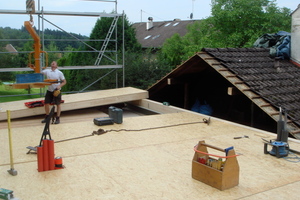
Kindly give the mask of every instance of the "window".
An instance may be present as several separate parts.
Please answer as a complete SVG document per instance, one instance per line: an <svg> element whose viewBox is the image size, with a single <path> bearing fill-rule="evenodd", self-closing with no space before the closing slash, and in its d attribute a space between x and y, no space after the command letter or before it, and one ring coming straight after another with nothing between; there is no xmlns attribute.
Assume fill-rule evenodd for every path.
<svg viewBox="0 0 300 200"><path fill-rule="evenodd" d="M161 36L159 35L157 35L152 38L153 40Z"/></svg>

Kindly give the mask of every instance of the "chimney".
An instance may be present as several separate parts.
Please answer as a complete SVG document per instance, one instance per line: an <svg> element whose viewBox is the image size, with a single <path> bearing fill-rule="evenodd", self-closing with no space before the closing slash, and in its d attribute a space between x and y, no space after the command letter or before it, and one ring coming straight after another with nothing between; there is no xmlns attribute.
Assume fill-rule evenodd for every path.
<svg viewBox="0 0 300 200"><path fill-rule="evenodd" d="M280 62L281 58L279 57L275 57L274 60L274 66L277 72L282 72L281 68L280 67Z"/></svg>
<svg viewBox="0 0 300 200"><path fill-rule="evenodd" d="M291 14L292 18L291 33L291 60L296 63L299 64L300 64L300 4L299 4L297 9Z"/></svg>
<svg viewBox="0 0 300 200"><path fill-rule="evenodd" d="M153 18L152 17L148 17L148 22L146 24L146 30L150 30L153 26Z"/></svg>

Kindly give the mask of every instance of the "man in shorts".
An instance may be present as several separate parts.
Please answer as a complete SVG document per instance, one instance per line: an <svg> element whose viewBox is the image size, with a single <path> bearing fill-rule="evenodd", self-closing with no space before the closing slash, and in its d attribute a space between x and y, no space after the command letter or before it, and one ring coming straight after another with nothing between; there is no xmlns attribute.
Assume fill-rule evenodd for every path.
<svg viewBox="0 0 300 200"><path fill-rule="evenodd" d="M57 80L59 82L48 86L48 88L45 97L45 107L44 105L46 115L44 120L42 120L42 123L45 123L50 112L50 103L54 103L57 107L57 113L56 118L54 124L58 124L60 123L61 105L61 93L59 92L58 96L55 96L55 90L59 90L60 91L61 89L67 82L65 78L63 73L59 70L57 69L58 67L56 60L51 63L51 69L46 69L41 72L43 74L49 79Z"/></svg>

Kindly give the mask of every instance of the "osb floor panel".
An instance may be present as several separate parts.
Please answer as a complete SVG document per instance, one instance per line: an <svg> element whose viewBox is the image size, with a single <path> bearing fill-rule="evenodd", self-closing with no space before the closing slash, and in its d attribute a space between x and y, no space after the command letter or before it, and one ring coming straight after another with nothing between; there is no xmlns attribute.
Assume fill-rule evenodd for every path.
<svg viewBox="0 0 300 200"><path fill-rule="evenodd" d="M69 111L63 111L61 115L61 123L66 123L87 122L93 122L94 117L95 118L104 117L108 117L108 106L97 106L99 107L94 107L90 108L80 109ZM14 127L24 127L41 125L41 121L44 119L45 115L43 114L44 115L33 116L15 119L11 119L11 123L12 123ZM123 117L138 116L143 114L130 110L125 107L123 107ZM0 121L0 129L7 129L8 125L7 120L3 121Z"/></svg>
<svg viewBox="0 0 300 200"><path fill-rule="evenodd" d="M298 189L300 185L299 162L290 162L295 160L279 158L263 153L263 143L261 138L274 139L274 135L212 118L210 125L202 123L203 116L186 112L179 113L144 116L123 117L123 123L105 126L95 126L92 121L66 122L56 125L50 125L51 137L56 141L88 135L100 128L107 130L116 130L125 129L129 131L111 131L104 134L66 141L55 144L55 155L63 158L64 169L42 172L37 171L36 154L26 154L26 147L38 145L44 128L43 124L37 123L31 126L23 127L14 127L14 121L12 124L14 167L18 172L18 176L12 176L7 172L10 168L8 137L8 129L0 128L0 187L13 190L16 197L23 200L58 199L126 199L130 200L153 199L249 199L298 199ZM204 139L206 143L222 148L234 146L236 153L241 154L238 158L240 169L239 185L228 190L220 191L210 186L191 178L191 166L194 153L193 148L199 141ZM300 150L300 145L298 141L290 140L290 148ZM248 135L249 139L233 139L233 137ZM179 125L177 124L199 122L195 124ZM223 154L208 149L210 153ZM163 126L172 126L165 128L157 128Z"/></svg>

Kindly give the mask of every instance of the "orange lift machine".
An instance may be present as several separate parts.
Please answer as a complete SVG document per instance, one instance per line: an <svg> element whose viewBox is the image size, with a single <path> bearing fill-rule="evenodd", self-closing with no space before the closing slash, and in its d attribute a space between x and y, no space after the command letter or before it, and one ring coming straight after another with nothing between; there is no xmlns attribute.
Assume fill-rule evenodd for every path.
<svg viewBox="0 0 300 200"><path fill-rule="evenodd" d="M29 58L28 67L29 67L34 70L35 73L25 74L18 74L16 78L16 84L11 84L12 88L17 89L43 88L47 85L49 85L58 80L51 80L45 79L44 81L44 76L41 72L41 57L44 52L45 56L45 67L49 66L48 65L48 56L46 52L41 50L41 47L40 38L33 27L33 19L32 14L35 13L35 4L34 0L26 0L26 12L31 15L30 16L30 21L25 21L24 24L25 27L30 34L34 40L34 51L29 54ZM32 64L32 53L34 57L34 64Z"/></svg>

